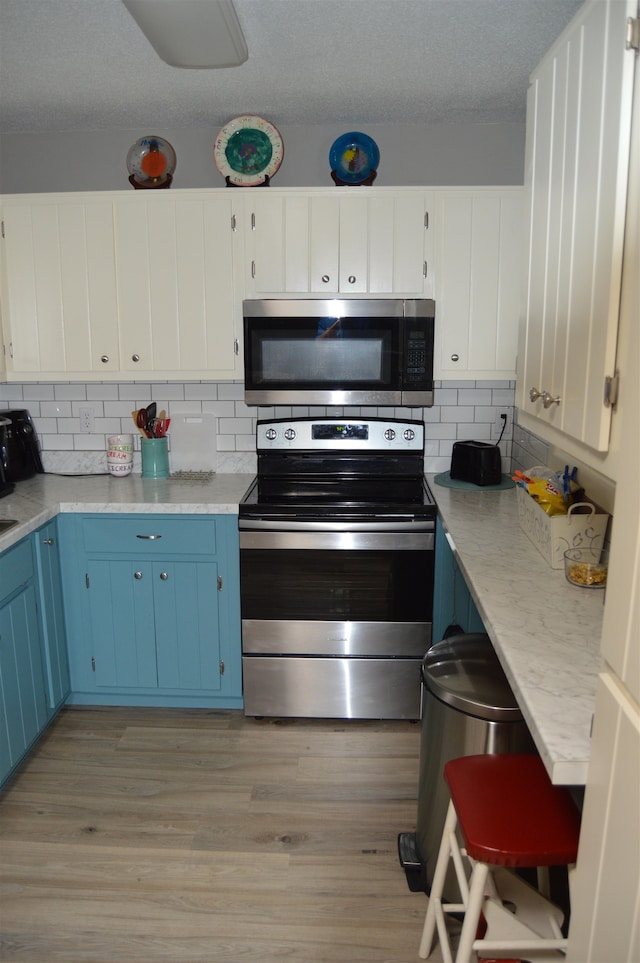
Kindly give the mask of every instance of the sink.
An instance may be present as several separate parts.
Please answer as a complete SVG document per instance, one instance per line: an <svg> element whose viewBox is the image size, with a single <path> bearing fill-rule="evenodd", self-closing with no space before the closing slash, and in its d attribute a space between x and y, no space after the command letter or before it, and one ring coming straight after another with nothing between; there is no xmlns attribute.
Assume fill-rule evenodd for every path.
<svg viewBox="0 0 640 963"><path fill-rule="evenodd" d="M12 527L18 524L18 520L4 519L0 519L0 535L2 534Z"/></svg>

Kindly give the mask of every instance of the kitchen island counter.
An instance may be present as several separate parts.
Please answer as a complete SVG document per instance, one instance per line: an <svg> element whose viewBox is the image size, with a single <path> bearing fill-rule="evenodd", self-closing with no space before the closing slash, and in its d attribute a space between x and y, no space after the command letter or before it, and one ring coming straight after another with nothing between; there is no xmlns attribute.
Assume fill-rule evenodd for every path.
<svg viewBox="0 0 640 963"><path fill-rule="evenodd" d="M106 475L66 476L44 474L17 484L13 493L0 499L0 519L13 519L19 523L0 535L0 551L3 551L60 513L72 512L91 513L198 514L237 514L239 502L255 476L248 474L213 474L210 478L191 480L173 478L144 481L138 473L123 478Z"/></svg>
<svg viewBox="0 0 640 963"><path fill-rule="evenodd" d="M557 784L585 785L590 751L590 733L598 673L601 665L600 648L605 593L572 586L566 581L563 570L551 568L519 527L515 489L500 491L462 491L440 487L427 475L448 539L552 781Z"/></svg>

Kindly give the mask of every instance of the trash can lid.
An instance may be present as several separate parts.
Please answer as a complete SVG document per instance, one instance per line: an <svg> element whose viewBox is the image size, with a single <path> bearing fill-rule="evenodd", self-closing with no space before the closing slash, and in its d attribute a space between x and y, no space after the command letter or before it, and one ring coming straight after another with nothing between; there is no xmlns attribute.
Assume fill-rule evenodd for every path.
<svg viewBox="0 0 640 963"><path fill-rule="evenodd" d="M501 721L522 721L522 714L490 640L487 634L477 634L455 635L435 644L427 651L422 664L422 679L427 688L436 698L453 707L481 719Z"/></svg>

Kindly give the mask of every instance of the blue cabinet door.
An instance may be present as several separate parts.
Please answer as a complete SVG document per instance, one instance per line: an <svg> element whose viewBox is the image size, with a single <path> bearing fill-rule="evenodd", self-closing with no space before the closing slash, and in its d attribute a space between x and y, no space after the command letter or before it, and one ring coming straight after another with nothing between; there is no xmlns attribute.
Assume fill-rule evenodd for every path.
<svg viewBox="0 0 640 963"><path fill-rule="evenodd" d="M66 632L62 590L58 527L55 519L34 533L40 603L40 610L47 697L47 703L50 716L54 715L67 698L70 688Z"/></svg>
<svg viewBox="0 0 640 963"><path fill-rule="evenodd" d="M92 663L96 686L103 687L144 689L157 687L157 677L152 565L149 561L131 560L90 559L87 563L87 580L93 648Z"/></svg>
<svg viewBox="0 0 640 963"><path fill-rule="evenodd" d="M45 727L48 720L42 659L42 646L36 593L31 539L26 539L4 554L0 566L0 577L4 598L0 605L0 725L3 731L0 737L0 782L4 780Z"/></svg>
<svg viewBox="0 0 640 963"><path fill-rule="evenodd" d="M465 632L485 632L484 624L468 588L455 556L448 541L439 517L436 523L436 548L434 586L433 642L437 642L443 638L450 625L458 625Z"/></svg>
<svg viewBox="0 0 640 963"><path fill-rule="evenodd" d="M155 602L158 687L168 689L217 691L221 688L222 668L221 662L217 580L218 563L201 561L193 562L179 562L154 563L154 598Z"/></svg>

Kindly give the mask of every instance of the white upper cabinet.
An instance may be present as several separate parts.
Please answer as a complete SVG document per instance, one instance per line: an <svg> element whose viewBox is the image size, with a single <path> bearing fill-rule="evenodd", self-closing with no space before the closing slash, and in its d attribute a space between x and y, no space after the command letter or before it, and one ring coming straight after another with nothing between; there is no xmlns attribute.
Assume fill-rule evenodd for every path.
<svg viewBox="0 0 640 963"><path fill-rule="evenodd" d="M589 0L532 75L528 98L525 184L527 212L527 251L525 305L518 360L517 403L522 412L601 452L608 450L611 410L605 398L606 379L615 376L616 352L630 138L632 97L636 52L626 48L627 18L637 15L636 0Z"/></svg>
<svg viewBox="0 0 640 963"><path fill-rule="evenodd" d="M278 294L343 295L395 295L432 296L432 282L429 271L431 238L427 228L431 192L359 188L310 191L255 191L246 199L245 218L247 294L256 297Z"/></svg>
<svg viewBox="0 0 640 963"><path fill-rule="evenodd" d="M112 204L107 195L22 195L2 200L3 238L3 323L7 377L14 379L33 376L58 378L78 373L97 373L105 375L118 370L119 364Z"/></svg>
<svg viewBox="0 0 640 963"><path fill-rule="evenodd" d="M521 188L434 189L432 228L433 235L436 314L435 377L439 379L491 379L512 380L515 376L521 286L523 245Z"/></svg>
<svg viewBox="0 0 640 963"><path fill-rule="evenodd" d="M135 376L143 372L159 377L230 378L239 372L239 332L241 320L241 307L235 291L233 263L234 229L232 202L228 193L168 192L158 195L131 195L114 201L115 238L121 370Z"/></svg>

